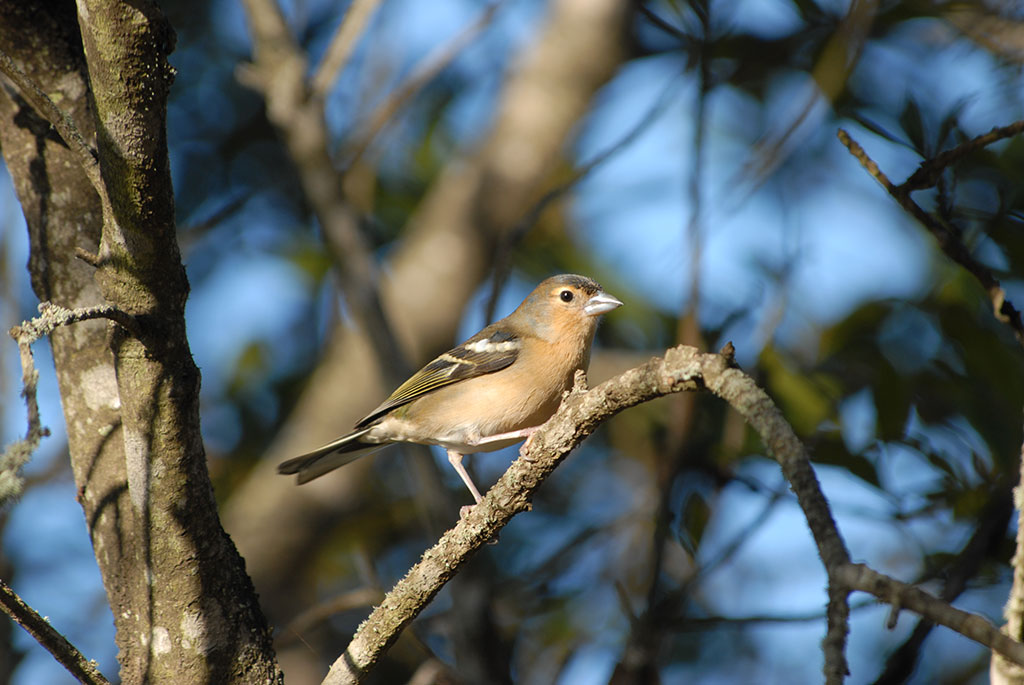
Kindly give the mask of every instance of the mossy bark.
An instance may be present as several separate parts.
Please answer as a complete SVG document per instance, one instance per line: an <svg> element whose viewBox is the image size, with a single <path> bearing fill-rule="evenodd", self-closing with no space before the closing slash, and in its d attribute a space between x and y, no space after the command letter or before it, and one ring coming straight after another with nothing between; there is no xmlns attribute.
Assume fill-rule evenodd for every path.
<svg viewBox="0 0 1024 685"><path fill-rule="evenodd" d="M200 435L198 404L200 378L185 336L184 309L189 287L177 245L165 126L166 99L174 74L167 61L175 35L155 6L147 2L83 1L78 4L0 0L0 46L71 118L98 155L103 191L97 194L75 153L11 87L0 90L0 144L28 223L31 252L29 268L36 295L69 308L109 303L136 317L141 333L137 338L105 322L86 322L56 331L51 338L77 488L116 625L123 683L248 683L281 681L267 625L240 556L220 525ZM76 258L76 247L98 256L94 266Z"/></svg>

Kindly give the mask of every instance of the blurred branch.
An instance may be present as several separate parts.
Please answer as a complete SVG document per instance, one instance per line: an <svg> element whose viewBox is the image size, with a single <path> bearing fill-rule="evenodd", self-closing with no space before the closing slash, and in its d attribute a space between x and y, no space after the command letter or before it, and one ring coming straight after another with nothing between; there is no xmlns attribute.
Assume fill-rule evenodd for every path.
<svg viewBox="0 0 1024 685"><path fill-rule="evenodd" d="M895 188L896 192L907 195L912 191L933 187L938 183L944 170L964 157L973 152L1000 140L1018 135L1024 131L1024 119L1004 127L995 127L987 133L980 135L938 155L933 158L922 161L917 170L902 184Z"/></svg>
<svg viewBox="0 0 1024 685"><path fill-rule="evenodd" d="M738 628L750 625L806 623L826 620L826 615L819 610L803 614L785 615L755 615L738 617L718 616L696 617L687 617L665 624L666 628L678 632L699 632L714 628ZM877 600L868 600L851 605L851 612L877 606Z"/></svg>
<svg viewBox="0 0 1024 685"><path fill-rule="evenodd" d="M70 310L48 302L41 302L38 307L40 316L11 328L9 334L18 344L22 369L22 395L26 402L28 427L24 438L13 443L0 456L0 504L21 493L24 482L19 472L37 448L42 438L49 435L49 429L41 425L36 392L39 372L35 369L31 345L42 337L50 334L57 327L91 319L106 318L118 323L129 331L138 332L137 324L131 316L110 306L100 306Z"/></svg>
<svg viewBox="0 0 1024 685"><path fill-rule="evenodd" d="M203 237L242 208L251 198L251 193L247 192L238 194L229 200L203 220L178 228L180 249L185 253L196 245Z"/></svg>
<svg viewBox="0 0 1024 685"><path fill-rule="evenodd" d="M346 12L319 65L311 83L311 94L314 99L323 100L348 62L373 13L380 4L380 0L353 0Z"/></svg>
<svg viewBox="0 0 1024 685"><path fill-rule="evenodd" d="M413 70L409 77L392 92L390 96L373 111L365 125L361 126L358 133L353 136L354 142L348 146L349 151L345 156L344 166L348 169L354 168L376 138L394 117L399 110L425 86L432 81L489 26L497 10L502 5L502 0L497 0L489 5L477 19L448 43L440 46L424 58Z"/></svg>
<svg viewBox="0 0 1024 685"><path fill-rule="evenodd" d="M6 52L0 50L0 71L10 79L33 108L50 123L78 158L85 174L94 188L103 200L105 207L108 203L106 189L101 178L97 151L88 145L71 118L55 104L39 85L20 69Z"/></svg>
<svg viewBox="0 0 1024 685"><path fill-rule="evenodd" d="M1024 120L1009 126L995 129L922 163L917 171L903 184L897 186L892 182L856 141L852 139L847 131L839 129L837 136L850 152L905 210L921 223L934 236L943 252L952 260L963 267L976 278L985 290L992 304L995 318L1010 327L1019 344L1024 345L1024 324L1021 314L1007 298L1006 293L991 270L975 258L960 238L959 231L927 212L910 197L912 191L932 185L937 177L946 166L961 158L965 154L997 140L1024 132Z"/></svg>
<svg viewBox="0 0 1024 685"><path fill-rule="evenodd" d="M967 589L969 581L978 574L986 560L991 558L994 550L1001 547L1014 504L1007 486L995 486L985 497L985 504L971 537L951 562L936 570L935 575L944 579L939 598L951 603ZM917 666L921 648L935 624L926 618L921 618L908 638L886 660L885 667L873 685L895 685L906 682Z"/></svg>
<svg viewBox="0 0 1024 685"><path fill-rule="evenodd" d="M944 7L944 18L957 30L982 47L1002 59L1019 64L1024 62L1024 21L1014 13L1019 13L1019 5L1013 0L1004 0L1004 2L968 3L952 3Z"/></svg>
<svg viewBox="0 0 1024 685"><path fill-rule="evenodd" d="M758 186L766 180L770 174L782 164L795 148L794 140L798 131L814 110L818 102L823 99L832 107L842 93L855 67L859 61L871 31L879 5L878 0L854 0L850 4L848 13L838 24L823 48L810 74L816 88L811 88L804 105L785 130L774 137L767 137L756 144L751 158L744 166L744 174L752 178L754 185Z"/></svg>
<svg viewBox="0 0 1024 685"><path fill-rule="evenodd" d="M554 0L529 41L518 50L500 90L491 123L478 144L449 159L407 221L390 254L381 286L387 311L409 359L425 361L450 346L470 297L485 277L495 242L542 193L542 183L563 158L567 140L575 134L597 91L611 78L623 58L631 5L623 0ZM323 530L350 522L346 515L363 506L372 495L364 483L371 465L368 460L296 490L292 482L277 475L274 462L336 437L337 426L356 421L390 389L379 368L376 341L354 326L339 325L292 413L258 465L234 491L222 509L222 519L246 559L247 568L263 599L263 607L280 626L296 613L296 595L309 596L309 588L296 588L296 579L324 544ZM433 487L419 483L421 491Z"/></svg>
<svg viewBox="0 0 1024 685"><path fill-rule="evenodd" d="M108 685L109 681L100 672L95 662L87 660L76 647L72 644L43 617L21 599L22 598L0 578L0 609L23 628L81 683L88 685Z"/></svg>
<svg viewBox="0 0 1024 685"><path fill-rule="evenodd" d="M278 646L286 646L299 639L302 634L339 613L362 607L372 606L383 598L383 592L373 587L364 587L336 595L304 611L298 615L286 626L282 630L282 635L278 640Z"/></svg>
<svg viewBox="0 0 1024 685"><path fill-rule="evenodd" d="M573 172L569 179L548 191L533 204L530 208L502 238L497 248L490 294L485 309L485 321L493 321L499 295L509 275L512 252L536 224L543 212L554 202L571 190L593 172L635 142L668 108L684 81L684 72L680 72L668 82L656 101L636 125L619 140L600 152Z"/></svg>
<svg viewBox="0 0 1024 685"><path fill-rule="evenodd" d="M402 361L405 357L398 344L381 302L379 290L379 270L368 243L360 228L357 214L344 197L343 179L329 155L330 147L323 102L306 78L307 57L293 37L275 0L245 0L243 4L248 20L254 48L254 63L250 69L240 71L239 78L261 92L266 102L268 117L279 132L298 171L304 193L320 223L326 243L337 265L343 293L356 319L374 342L373 350L392 381L399 382L404 377Z"/></svg>

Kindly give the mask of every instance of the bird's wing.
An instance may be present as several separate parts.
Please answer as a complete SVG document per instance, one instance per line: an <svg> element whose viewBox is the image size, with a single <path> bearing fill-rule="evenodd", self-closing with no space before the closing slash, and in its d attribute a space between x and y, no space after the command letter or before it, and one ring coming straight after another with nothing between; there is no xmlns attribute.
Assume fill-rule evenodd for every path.
<svg viewBox="0 0 1024 685"><path fill-rule="evenodd" d="M372 412L356 424L357 429L368 425L392 410L442 387L504 369L514 363L519 354L520 340L515 334L506 331L494 330L489 327L460 345L440 355L421 369L393 392L389 398Z"/></svg>

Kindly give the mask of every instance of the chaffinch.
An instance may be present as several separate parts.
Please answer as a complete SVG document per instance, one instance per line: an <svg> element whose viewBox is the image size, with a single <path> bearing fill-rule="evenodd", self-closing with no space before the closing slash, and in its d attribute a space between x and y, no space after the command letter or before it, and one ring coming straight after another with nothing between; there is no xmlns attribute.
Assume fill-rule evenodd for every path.
<svg viewBox="0 0 1024 685"><path fill-rule="evenodd" d="M586 370L599 315L623 305L591 279L572 274L554 276L541 282L511 315L488 326L458 346L435 358L400 386L383 403L355 425L355 430L316 450L279 464L280 474L298 474L298 484L305 483L393 442L405 442L443 446L450 462L479 504L482 498L461 462L464 454L501 449L529 437L557 411L563 392L572 387L576 370Z"/></svg>

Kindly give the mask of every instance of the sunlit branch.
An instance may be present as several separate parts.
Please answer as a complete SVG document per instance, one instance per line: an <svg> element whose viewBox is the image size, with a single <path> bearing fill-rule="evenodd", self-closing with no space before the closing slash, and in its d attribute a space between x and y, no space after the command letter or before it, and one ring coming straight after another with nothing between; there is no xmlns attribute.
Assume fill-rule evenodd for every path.
<svg viewBox="0 0 1024 685"><path fill-rule="evenodd" d="M41 315L14 327L8 332L18 345L22 370L22 395L25 399L27 412L27 430L24 438L9 445L0 456L0 504L22 492L24 482L20 472L38 446L42 438L49 435L49 430L41 424L37 395L38 372L35 367L31 345L60 326L98 318L110 319L136 335L139 333L137 324L131 316L111 306L98 306L71 310L43 301L38 308Z"/></svg>
<svg viewBox="0 0 1024 685"><path fill-rule="evenodd" d="M483 499L430 549L361 625L343 654L335 661L324 684L359 683L402 632L461 566L518 513L529 509L534 492L569 452L608 418L629 407L675 392L708 390L726 400L759 432L789 481L805 513L826 568L835 568L849 563L849 557L803 447L770 398L752 380L733 365L731 344L720 354L702 354L694 348L682 346L668 350L664 358L655 358L588 391L581 374L573 391L566 396L558 412L523 447L518 458ZM835 663L836 672L846 672L845 660Z"/></svg>
<svg viewBox="0 0 1024 685"><path fill-rule="evenodd" d="M311 82L312 97L323 99L326 95L348 63L355 48L365 31L371 17L380 3L380 0L353 0L346 12L333 37L321 61Z"/></svg>
<svg viewBox="0 0 1024 685"><path fill-rule="evenodd" d="M960 610L912 585L903 583L861 564L846 563L835 569L834 575L847 588L868 593L891 605L894 612L908 609L949 628L1003 655L1017 663L1024 665L1024 645L999 631L994 625L979 615Z"/></svg>

